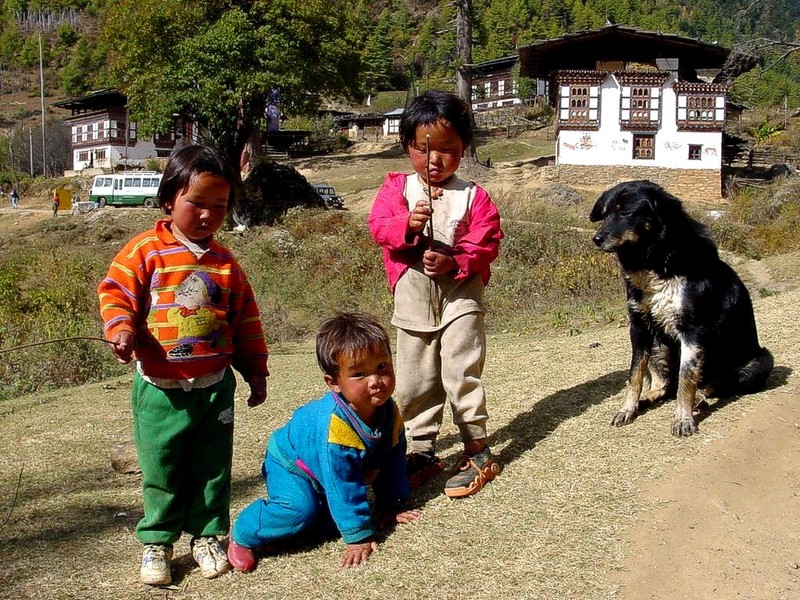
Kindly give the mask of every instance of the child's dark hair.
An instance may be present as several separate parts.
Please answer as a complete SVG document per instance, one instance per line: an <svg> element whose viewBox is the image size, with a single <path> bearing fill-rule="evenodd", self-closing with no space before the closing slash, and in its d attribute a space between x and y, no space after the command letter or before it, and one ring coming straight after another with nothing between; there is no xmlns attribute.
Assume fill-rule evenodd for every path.
<svg viewBox="0 0 800 600"><path fill-rule="evenodd" d="M316 337L316 355L318 364L324 373L335 378L339 372L339 360L342 356L355 357L376 347L382 347L391 356L391 347L388 335L384 328L374 316L364 313L340 313L335 316L323 322Z"/></svg>
<svg viewBox="0 0 800 600"><path fill-rule="evenodd" d="M187 189L193 177L205 173L221 177L229 183L228 204L229 211L234 207L235 195L233 172L230 166L216 150L207 146L199 145L187 145L171 155L164 170L163 176L157 194L159 205L165 213L170 214L171 210L167 205L173 203L179 194Z"/></svg>
<svg viewBox="0 0 800 600"><path fill-rule="evenodd" d="M447 121L454 127L465 147L470 146L473 140L473 122L471 112L467 104L455 94L438 90L430 90L414 98L405 109L401 117L399 127L400 140L405 152L415 145L417 127L421 125L432 125L441 120Z"/></svg>

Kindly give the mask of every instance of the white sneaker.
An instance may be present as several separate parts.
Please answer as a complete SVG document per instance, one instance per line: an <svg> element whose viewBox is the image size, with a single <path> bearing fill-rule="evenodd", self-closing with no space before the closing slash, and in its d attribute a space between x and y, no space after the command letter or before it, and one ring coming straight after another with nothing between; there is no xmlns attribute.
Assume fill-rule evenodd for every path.
<svg viewBox="0 0 800 600"><path fill-rule="evenodd" d="M230 570L231 568L225 551L215 536L193 538L191 542L192 554L200 569L202 576L208 579L212 579Z"/></svg>
<svg viewBox="0 0 800 600"><path fill-rule="evenodd" d="M140 575L141 582L148 585L166 585L170 584L172 580L171 573L171 561L173 554L173 547L170 545L148 544L143 547Z"/></svg>

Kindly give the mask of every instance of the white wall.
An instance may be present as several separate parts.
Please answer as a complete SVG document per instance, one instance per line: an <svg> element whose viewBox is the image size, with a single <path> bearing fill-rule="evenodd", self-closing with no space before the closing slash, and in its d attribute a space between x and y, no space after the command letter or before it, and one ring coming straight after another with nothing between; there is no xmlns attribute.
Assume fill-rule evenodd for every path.
<svg viewBox="0 0 800 600"><path fill-rule="evenodd" d="M82 161L78 158L80 153L88 152L90 156L97 150L105 150L106 154L106 159L95 159L92 165L95 168L111 169L118 164L125 162L126 150L125 146L99 145L98 146L84 147L73 150L73 171L80 171L90 166L91 160ZM136 164L140 162L143 167L145 160L156 157L156 149L153 141L143 141L139 140L134 146L128 146L127 150L128 164Z"/></svg>
<svg viewBox="0 0 800 600"><path fill-rule="evenodd" d="M604 166L609 165L640 166L689 169L721 169L722 132L705 132L677 131L676 118L676 96L671 86L674 80L670 77L661 89L660 100L660 128L655 134L655 159L633 159L633 132L619 130L621 89L615 78L609 75L601 86L600 114L600 128L596 131L559 130L556 152L557 164ZM701 160L688 160L689 144L702 145Z"/></svg>

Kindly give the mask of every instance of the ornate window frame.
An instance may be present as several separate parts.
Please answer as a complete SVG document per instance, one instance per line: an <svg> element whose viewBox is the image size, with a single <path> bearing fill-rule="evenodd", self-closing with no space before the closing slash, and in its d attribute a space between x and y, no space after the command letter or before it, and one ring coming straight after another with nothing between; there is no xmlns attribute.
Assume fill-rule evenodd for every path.
<svg viewBox="0 0 800 600"><path fill-rule="evenodd" d="M557 74L558 96L557 109L558 125L559 129L585 130L598 130L600 125L600 86L608 73L592 71L562 71Z"/></svg>
<svg viewBox="0 0 800 600"><path fill-rule="evenodd" d="M726 119L726 105L728 86L723 84L678 82L672 85L676 95L676 123L678 131L721 131L724 127Z"/></svg>
<svg viewBox="0 0 800 600"><path fill-rule="evenodd" d="M620 86L620 129L624 131L655 131L659 129L661 122L662 88L669 74L658 72L616 72L614 75Z"/></svg>

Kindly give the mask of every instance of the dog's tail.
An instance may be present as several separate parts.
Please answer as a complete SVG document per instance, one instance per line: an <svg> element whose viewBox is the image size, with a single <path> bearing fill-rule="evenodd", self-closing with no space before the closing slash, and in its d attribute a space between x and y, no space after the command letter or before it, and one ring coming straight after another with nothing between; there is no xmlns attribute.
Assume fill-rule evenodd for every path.
<svg viewBox="0 0 800 600"><path fill-rule="evenodd" d="M746 363L723 380L712 383L706 390L706 395L712 397L728 397L761 391L766 386L766 381L772 370L774 363L774 358L770 351L765 348L760 348L759 352Z"/></svg>

